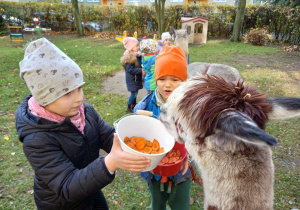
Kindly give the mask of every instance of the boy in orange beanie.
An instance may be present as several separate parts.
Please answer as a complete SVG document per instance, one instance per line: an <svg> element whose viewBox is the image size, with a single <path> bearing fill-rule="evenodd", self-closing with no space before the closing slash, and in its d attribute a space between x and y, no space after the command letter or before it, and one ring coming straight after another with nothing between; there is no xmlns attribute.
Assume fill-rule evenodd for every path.
<svg viewBox="0 0 300 210"><path fill-rule="evenodd" d="M157 118L160 113L160 106L165 103L172 92L183 82L187 80L187 65L185 55L181 48L178 46L165 46L156 58L155 65L155 78L157 86L156 90L145 97L135 106L134 113L138 110L147 110L153 112L153 116ZM148 172L140 172L141 176L147 181L149 190L150 190L152 201L152 209L156 210L159 209L166 209L167 202L172 210L186 210L190 209L190 193L189 195L191 178L192 178L191 172L188 167L188 160L186 159L183 163L182 168L176 175L167 178L169 179L165 182L161 182L161 176Z"/></svg>

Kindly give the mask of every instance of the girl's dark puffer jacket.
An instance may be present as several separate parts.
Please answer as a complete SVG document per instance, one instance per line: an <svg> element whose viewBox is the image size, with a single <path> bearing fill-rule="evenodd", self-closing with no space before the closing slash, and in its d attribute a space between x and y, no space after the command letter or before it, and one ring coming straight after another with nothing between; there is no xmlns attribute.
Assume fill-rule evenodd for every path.
<svg viewBox="0 0 300 210"><path fill-rule="evenodd" d="M16 127L19 139L23 144L23 149L27 158L35 172L34 183L34 195L36 204L38 209L48 210L71 209L93 209L100 198L100 190L113 181L115 175L110 173L106 167L103 157L99 157L99 152L100 148L109 153L111 149L113 141L114 128L104 121L98 114L91 105L85 104L85 122L84 135L80 132L68 117L63 121L59 123L55 123L39 117L32 115L28 109L28 101L31 96L27 96L19 107L16 113Z"/></svg>
<svg viewBox="0 0 300 210"><path fill-rule="evenodd" d="M128 92L129 91L132 92L138 91L138 90L143 88L142 74L141 61L141 57L139 56L132 55L128 54L121 57L121 63L125 70L126 83Z"/></svg>

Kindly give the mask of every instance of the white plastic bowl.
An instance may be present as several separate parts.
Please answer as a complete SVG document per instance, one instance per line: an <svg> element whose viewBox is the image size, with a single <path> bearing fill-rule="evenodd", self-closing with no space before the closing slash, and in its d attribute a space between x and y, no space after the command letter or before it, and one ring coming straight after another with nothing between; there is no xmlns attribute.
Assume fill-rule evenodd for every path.
<svg viewBox="0 0 300 210"><path fill-rule="evenodd" d="M151 160L150 166L146 168L146 171L153 170L158 164L161 160L174 146L175 142L174 138L169 134L162 123L158 120L152 117L141 115L129 115L122 118L117 122L115 124L116 132L119 136L119 140L122 150L135 155L146 157ZM129 147L124 143L124 139L127 135L129 138L133 136L142 137L148 140L153 141L154 138L160 143L160 147L164 147L164 153L156 154L148 154L139 152Z"/></svg>

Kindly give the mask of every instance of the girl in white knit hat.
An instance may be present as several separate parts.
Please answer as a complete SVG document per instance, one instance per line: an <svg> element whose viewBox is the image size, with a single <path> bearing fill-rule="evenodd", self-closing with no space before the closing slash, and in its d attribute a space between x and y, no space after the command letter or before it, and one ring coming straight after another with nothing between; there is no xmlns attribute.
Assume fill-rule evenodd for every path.
<svg viewBox="0 0 300 210"><path fill-rule="evenodd" d="M84 97L82 87L84 83L83 74L79 66L56 46L46 39L42 38L30 43L25 52L24 58L20 63L20 76L26 83L32 94L25 98L16 112L16 127L19 139L23 144L23 150L35 173L34 184L34 198L38 209L81 209L109 209L101 189L113 181L117 168L133 171L143 171L149 164L150 160L124 152L120 147L115 129L102 119L91 105L83 103ZM100 148L109 154L105 157L99 156Z"/></svg>
<svg viewBox="0 0 300 210"><path fill-rule="evenodd" d="M163 32L161 36L161 40L158 40L157 45L157 49L158 53L161 51L164 46L171 46L171 36L169 32Z"/></svg>

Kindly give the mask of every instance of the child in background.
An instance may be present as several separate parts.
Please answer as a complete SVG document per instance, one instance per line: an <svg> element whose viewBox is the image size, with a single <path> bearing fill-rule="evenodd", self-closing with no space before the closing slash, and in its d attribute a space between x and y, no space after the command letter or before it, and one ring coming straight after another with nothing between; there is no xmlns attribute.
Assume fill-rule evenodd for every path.
<svg viewBox="0 0 300 210"><path fill-rule="evenodd" d="M131 94L128 100L128 104L127 111L129 112L133 112L133 109L136 104L136 99L138 94L138 90L143 88L143 80L142 76L146 74L146 72L142 70L141 63L141 55L139 51L139 44L138 40L132 37L126 37L123 41L124 47L126 50L121 58L121 63L125 70L125 75L127 88L130 93L131 91Z"/></svg>
<svg viewBox="0 0 300 210"><path fill-rule="evenodd" d="M158 40L157 50L159 54L160 52L164 46L171 46L171 36L169 32L163 32L161 36L161 40Z"/></svg>
<svg viewBox="0 0 300 210"><path fill-rule="evenodd" d="M60 209L76 209L80 210L91 209L109 209L101 189L112 182L115 176L115 170L119 168L132 171L143 171L149 164L150 160L124 152L119 145L118 137L113 127L102 119L91 105L83 103L84 96L81 86L85 84L82 71L78 65L57 47L45 38L41 38L29 44L25 51L24 59L20 63L20 76L26 83L32 94L25 98L16 112L16 128L19 139L23 144L23 151L35 172L34 185L34 197L37 209L47 210ZM99 157L100 148L109 154L105 157Z"/></svg>
<svg viewBox="0 0 300 210"><path fill-rule="evenodd" d="M142 60L142 66L146 73L145 77L144 78L145 89L148 91L148 94L155 90L157 86L156 85L155 76L154 78L155 64L155 59L157 55L157 42L152 39L145 39L140 42L140 47L142 55L143 55Z"/></svg>
<svg viewBox="0 0 300 210"><path fill-rule="evenodd" d="M152 111L155 116L158 117L160 113L160 106L164 104L170 95L181 83L187 79L187 66L184 52L183 52L179 46L174 47L170 46L165 46L156 58L155 65L155 77L157 85L157 89L145 97L135 106L134 111L136 114L136 110L145 110ZM150 172L141 172L141 176L147 181L149 190L150 190L152 201L152 210L159 210L166 209L166 202L170 206L172 210L188 210L190 205L190 193L191 172L188 168L188 161L186 158L183 163L182 170L175 175L168 178L168 182L160 183L161 177ZM171 192L169 193L167 189L169 184L171 184ZM164 188L164 191L159 190L162 183Z"/></svg>

